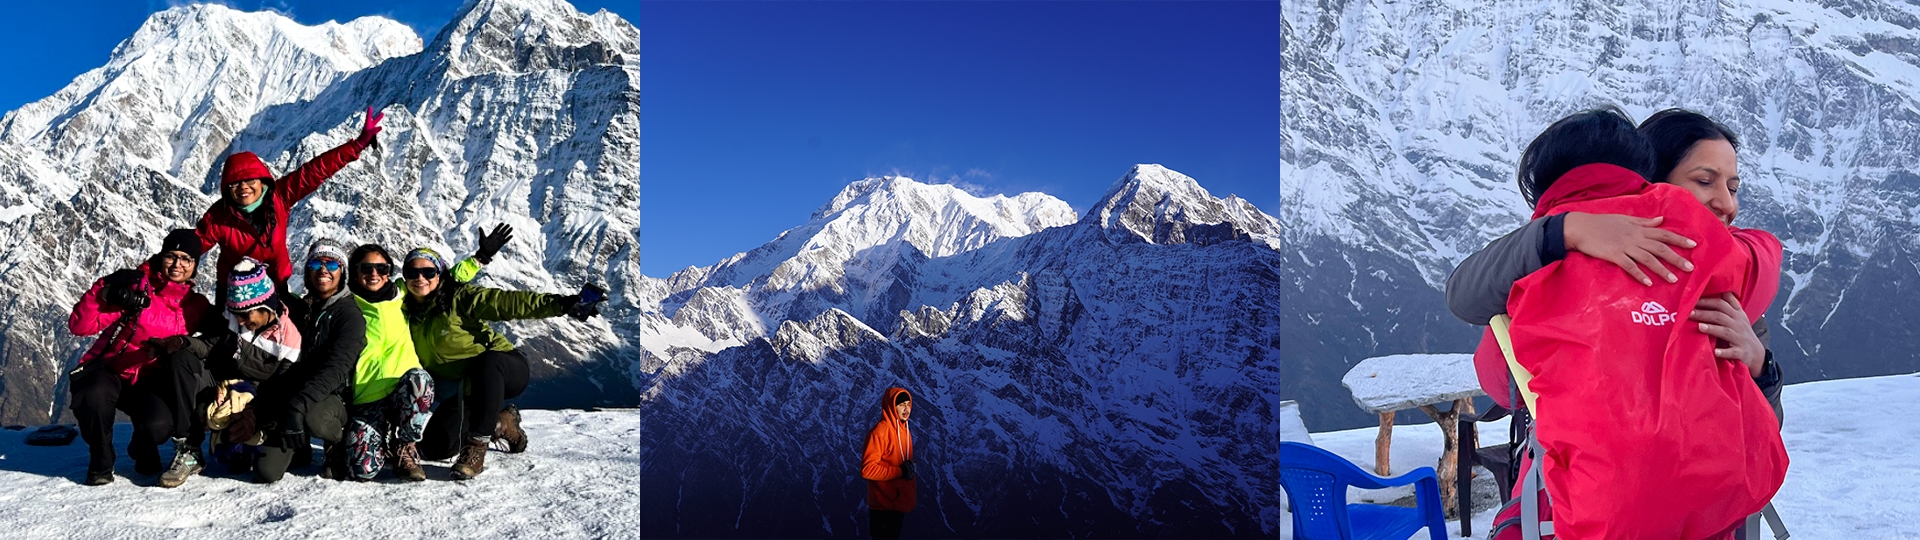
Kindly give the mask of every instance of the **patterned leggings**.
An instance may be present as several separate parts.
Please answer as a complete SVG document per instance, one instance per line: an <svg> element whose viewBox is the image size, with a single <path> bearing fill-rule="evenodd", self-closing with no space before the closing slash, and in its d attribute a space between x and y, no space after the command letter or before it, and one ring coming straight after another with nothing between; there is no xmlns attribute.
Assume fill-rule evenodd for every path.
<svg viewBox="0 0 1920 540"><path fill-rule="evenodd" d="M350 474L359 479L372 479L384 466L387 453L400 445L419 441L432 412L435 397L430 375L424 369L416 368L404 373L399 383L389 395L378 401L354 407L345 440L347 463Z"/></svg>

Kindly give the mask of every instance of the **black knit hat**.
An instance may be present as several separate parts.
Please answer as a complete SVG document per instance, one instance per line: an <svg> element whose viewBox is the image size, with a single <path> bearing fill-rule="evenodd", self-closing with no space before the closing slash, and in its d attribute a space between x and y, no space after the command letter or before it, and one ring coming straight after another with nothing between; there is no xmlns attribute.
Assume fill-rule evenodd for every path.
<svg viewBox="0 0 1920 540"><path fill-rule="evenodd" d="M164 238L161 252L180 251L188 254L197 260L203 255L202 242L196 231L192 229L174 229Z"/></svg>
<svg viewBox="0 0 1920 540"><path fill-rule="evenodd" d="M911 401L910 393L905 392L900 392L896 397L894 401L894 405L898 405L898 404Z"/></svg>

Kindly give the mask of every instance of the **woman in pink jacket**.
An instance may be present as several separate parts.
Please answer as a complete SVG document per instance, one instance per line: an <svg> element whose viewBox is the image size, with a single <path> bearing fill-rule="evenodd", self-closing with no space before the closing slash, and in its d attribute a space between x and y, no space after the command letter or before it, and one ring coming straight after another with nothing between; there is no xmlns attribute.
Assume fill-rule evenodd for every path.
<svg viewBox="0 0 1920 540"><path fill-rule="evenodd" d="M133 422L133 437L127 448L138 474L155 474L163 471L158 451L159 444L170 437L174 444L175 462L161 479L161 485L172 487L199 470L201 440L204 434L204 415L196 413L196 395L207 385L203 360L189 351L185 337L191 325L197 325L211 305L207 298L192 291L192 282L202 250L200 240L192 229L172 230L160 250L137 269L117 271L95 282L75 306L67 324L74 335L101 335L84 355L70 377L71 406L91 455L85 481L89 486L111 483L116 456L112 441L115 410L124 411Z"/></svg>

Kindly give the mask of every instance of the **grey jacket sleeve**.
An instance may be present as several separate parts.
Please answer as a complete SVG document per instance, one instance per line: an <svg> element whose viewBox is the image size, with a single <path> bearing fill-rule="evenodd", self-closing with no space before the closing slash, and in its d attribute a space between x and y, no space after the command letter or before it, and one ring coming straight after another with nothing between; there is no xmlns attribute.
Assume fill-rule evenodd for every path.
<svg viewBox="0 0 1920 540"><path fill-rule="evenodd" d="M1448 307L1455 316L1471 324L1485 326L1496 315L1505 313L1507 300L1513 283L1546 265L1542 253L1547 234L1548 222L1557 218L1549 216L1532 220L1517 230L1493 241L1486 247L1466 258L1449 276L1445 291Z"/></svg>

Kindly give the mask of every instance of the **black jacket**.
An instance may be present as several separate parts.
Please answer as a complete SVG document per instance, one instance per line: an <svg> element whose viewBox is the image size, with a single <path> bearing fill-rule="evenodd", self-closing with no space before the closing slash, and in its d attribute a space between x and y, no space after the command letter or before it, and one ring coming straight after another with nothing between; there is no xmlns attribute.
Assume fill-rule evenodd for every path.
<svg viewBox="0 0 1920 540"><path fill-rule="evenodd" d="M304 299L288 303L290 317L303 337L300 359L285 372L262 384L259 397L264 407L290 407L295 414L304 415L313 405L330 396L347 396L355 368L366 343L366 321L351 293L343 290L314 307Z"/></svg>

